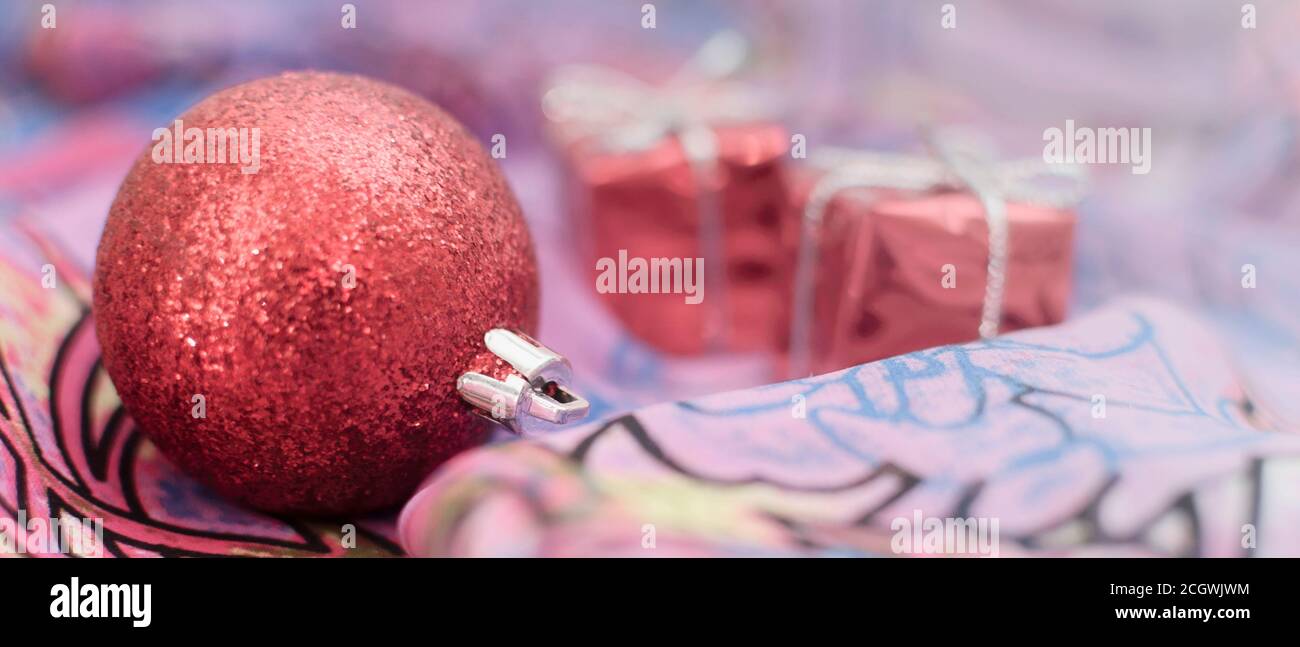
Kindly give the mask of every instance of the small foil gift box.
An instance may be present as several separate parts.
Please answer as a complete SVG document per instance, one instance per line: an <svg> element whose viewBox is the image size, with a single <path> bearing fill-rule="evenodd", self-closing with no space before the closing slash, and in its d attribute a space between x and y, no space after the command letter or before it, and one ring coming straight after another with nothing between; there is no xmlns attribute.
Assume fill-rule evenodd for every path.
<svg viewBox="0 0 1300 647"><path fill-rule="evenodd" d="M715 350L743 351L776 349L786 300L781 219L788 209L783 161L791 144L785 130L754 111L772 102L746 86L726 80L743 58L744 43L730 32L711 39L682 71L655 87L609 68L571 65L554 73L542 102L553 136L558 140L569 177L568 206L583 238L578 246L598 296L634 336L665 352L692 355Z"/></svg>
<svg viewBox="0 0 1300 647"><path fill-rule="evenodd" d="M975 152L982 148L949 137L934 140L935 157L929 158L834 149L823 150L793 174L791 198L799 217L789 220L785 240L795 259L790 277L789 376L822 373L933 346L964 342L1020 328L1057 323L1064 318L1071 287L1075 207L1083 193L1084 177L1080 166L1047 164L1038 159L997 162Z"/></svg>

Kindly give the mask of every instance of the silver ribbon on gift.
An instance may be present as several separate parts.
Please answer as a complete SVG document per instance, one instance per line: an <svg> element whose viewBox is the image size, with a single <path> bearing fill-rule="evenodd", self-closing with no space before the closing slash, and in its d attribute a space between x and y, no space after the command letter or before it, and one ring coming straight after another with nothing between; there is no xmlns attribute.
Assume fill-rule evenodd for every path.
<svg viewBox="0 0 1300 647"><path fill-rule="evenodd" d="M818 262L817 239L828 204L843 190L859 188L927 192L939 190L969 190L982 204L988 227L988 247L987 277L978 332L983 339L998 335L1009 248L1006 206L1007 200L1055 208L1071 208L1082 199L1087 181L1082 166L1045 163L1040 157L997 162L987 152L991 147L969 136L950 131L931 134L927 139L934 154L930 157L829 148L818 151L808 161L815 167L827 172L814 186L803 210L791 326L790 374L800 376L810 374L812 331L815 308L815 274Z"/></svg>
<svg viewBox="0 0 1300 647"><path fill-rule="evenodd" d="M697 185L701 254L710 261L703 270L705 290L710 296L706 333L715 345L724 329L725 307L721 281L725 278L723 222L718 194L713 179L717 171L718 144L714 128L722 124L751 122L771 116L763 107L772 105L767 97L729 79L750 59L747 41L736 32L726 31L714 35L663 85L651 85L614 69L595 65L572 65L559 68L548 79L542 102L543 112L567 141L594 137L602 149L616 154L650 150L671 136L679 139Z"/></svg>

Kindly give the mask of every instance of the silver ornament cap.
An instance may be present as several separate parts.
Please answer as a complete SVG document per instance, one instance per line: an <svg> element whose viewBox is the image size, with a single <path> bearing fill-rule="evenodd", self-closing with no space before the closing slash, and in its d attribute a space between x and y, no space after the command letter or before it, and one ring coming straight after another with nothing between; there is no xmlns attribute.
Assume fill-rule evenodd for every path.
<svg viewBox="0 0 1300 647"><path fill-rule="evenodd" d="M568 389L572 374L571 366L566 358L522 333L498 328L485 333L484 342L489 351L509 364L516 371L503 381L477 372L466 372L458 378L457 389L462 398L474 406L479 414L505 425L516 433L524 434L542 430L551 425L561 425L584 418L590 409L588 401Z"/></svg>

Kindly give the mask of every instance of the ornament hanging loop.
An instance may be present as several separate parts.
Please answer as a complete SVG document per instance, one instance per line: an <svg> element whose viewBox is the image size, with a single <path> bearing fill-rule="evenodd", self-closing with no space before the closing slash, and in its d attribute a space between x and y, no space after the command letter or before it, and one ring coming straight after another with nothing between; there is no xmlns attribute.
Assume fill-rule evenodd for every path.
<svg viewBox="0 0 1300 647"><path fill-rule="evenodd" d="M484 335L484 342L489 351L509 364L516 371L503 381L477 372L466 372L458 378L457 389L461 397L477 408L479 413L505 425L515 432L522 434L534 430L537 421L559 425L581 419L587 415L590 405L584 398L568 390L567 384L571 378L571 366L566 358L525 335L503 329L492 329Z"/></svg>

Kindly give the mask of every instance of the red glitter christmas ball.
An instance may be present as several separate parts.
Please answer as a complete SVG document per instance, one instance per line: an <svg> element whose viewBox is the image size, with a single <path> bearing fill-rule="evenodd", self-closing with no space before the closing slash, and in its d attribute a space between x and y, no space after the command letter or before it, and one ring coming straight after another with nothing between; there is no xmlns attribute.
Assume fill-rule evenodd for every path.
<svg viewBox="0 0 1300 647"><path fill-rule="evenodd" d="M114 200L99 246L94 281L94 312L106 370L139 428L175 463L216 490L263 510L313 514L353 513L396 505L437 463L483 440L486 429L456 393L457 377L469 367L490 371L504 364L487 358L482 335L495 326L532 333L537 321L538 278L530 237L515 198L494 162L460 124L434 105L401 89L360 77L323 73L289 73L221 90L154 134L154 143L135 163Z"/></svg>

